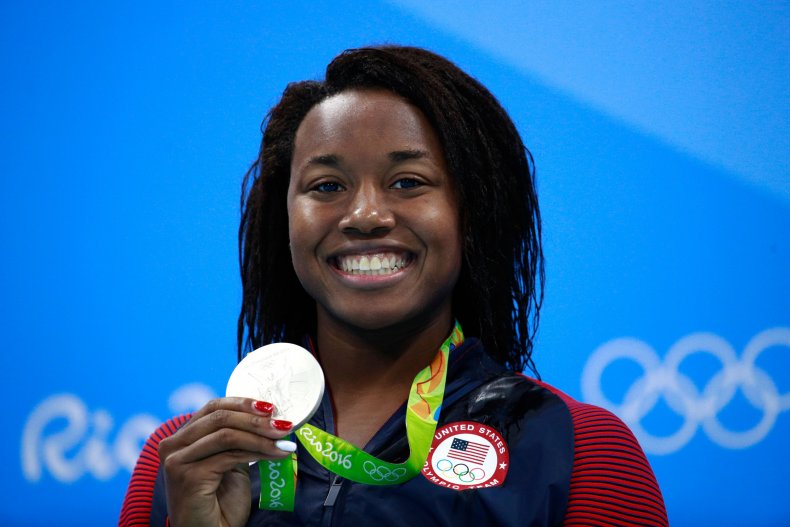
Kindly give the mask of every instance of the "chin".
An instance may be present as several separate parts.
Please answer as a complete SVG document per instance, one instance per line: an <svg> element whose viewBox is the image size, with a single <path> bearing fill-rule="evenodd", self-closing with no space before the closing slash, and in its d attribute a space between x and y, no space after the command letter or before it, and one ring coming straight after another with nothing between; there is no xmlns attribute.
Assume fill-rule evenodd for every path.
<svg viewBox="0 0 790 527"><path fill-rule="evenodd" d="M443 310L439 309L434 306L416 306L412 304L406 309L401 308L381 309L372 309L368 308L357 310L328 310L322 309L329 318L347 327L364 333L380 331L385 332L391 331L408 333L413 330L417 331L431 325Z"/></svg>
<svg viewBox="0 0 790 527"><path fill-rule="evenodd" d="M372 312L369 310L363 313L348 314L339 317L335 316L334 318L339 319L343 324L366 331L373 331L384 330L404 325L408 325L414 319L413 315L405 315L401 313L387 311L381 312Z"/></svg>

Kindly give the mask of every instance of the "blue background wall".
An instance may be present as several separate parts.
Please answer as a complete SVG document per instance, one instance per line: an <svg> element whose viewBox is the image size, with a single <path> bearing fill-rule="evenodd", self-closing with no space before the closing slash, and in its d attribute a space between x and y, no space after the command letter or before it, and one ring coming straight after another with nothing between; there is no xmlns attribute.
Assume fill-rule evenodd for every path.
<svg viewBox="0 0 790 527"><path fill-rule="evenodd" d="M289 80L320 77L326 62L343 49L371 43L393 42L426 46L450 57L485 83L512 113L536 159L544 218L548 283L536 358L543 377L573 396L612 407L638 432L660 481L673 525L790 525L786 448L790 433L790 191L790 8L788 3L570 2L497 2L484 9L471 2L401 0L319 3L176 2L110 6L105 2L4 2L0 8L1 83L0 294L2 397L6 408L1 442L0 525L101 525L115 523L137 448L153 425L222 391L235 361L234 330L239 300L235 243L240 180L258 150L260 120Z"/></svg>

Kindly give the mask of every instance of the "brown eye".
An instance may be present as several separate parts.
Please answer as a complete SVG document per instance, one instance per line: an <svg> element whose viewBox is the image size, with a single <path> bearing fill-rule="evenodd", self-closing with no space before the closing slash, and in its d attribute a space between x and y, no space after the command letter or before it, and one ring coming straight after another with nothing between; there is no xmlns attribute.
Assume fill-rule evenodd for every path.
<svg viewBox="0 0 790 527"><path fill-rule="evenodd" d="M402 178L395 182L392 186L392 188L399 189L409 189L418 187L422 185L421 182L413 178Z"/></svg>
<svg viewBox="0 0 790 527"><path fill-rule="evenodd" d="M317 192L324 193L339 192L345 190L339 183L333 182L323 182L316 185L311 189Z"/></svg>

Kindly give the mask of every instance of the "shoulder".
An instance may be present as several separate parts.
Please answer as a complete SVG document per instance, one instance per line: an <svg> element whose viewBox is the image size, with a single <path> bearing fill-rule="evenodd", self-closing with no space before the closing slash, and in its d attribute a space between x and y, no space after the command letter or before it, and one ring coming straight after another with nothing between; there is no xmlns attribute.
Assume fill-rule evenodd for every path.
<svg viewBox="0 0 790 527"><path fill-rule="evenodd" d="M649 462L632 432L619 418L606 409L577 401L561 391L541 381L529 380L553 393L564 403L570 413L574 436L574 455L565 525L579 525L597 521L615 525L631 525L666 526L668 522L662 495Z"/></svg>
<svg viewBox="0 0 790 527"><path fill-rule="evenodd" d="M173 434L188 421L191 416L187 414L172 418L161 425L146 440L132 474L122 508L119 520L119 526L149 525L155 484L159 470L159 462L158 447L160 442Z"/></svg>

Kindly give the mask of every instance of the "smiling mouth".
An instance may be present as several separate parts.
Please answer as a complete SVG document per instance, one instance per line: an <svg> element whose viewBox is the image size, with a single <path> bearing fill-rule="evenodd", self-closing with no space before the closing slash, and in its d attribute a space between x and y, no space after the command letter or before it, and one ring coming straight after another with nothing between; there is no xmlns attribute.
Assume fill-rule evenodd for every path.
<svg viewBox="0 0 790 527"><path fill-rule="evenodd" d="M349 255L338 256L332 258L332 264L339 270L345 273L356 275L365 275L369 276L390 275L398 272L412 263L414 256L410 253L399 253L386 252L382 253Z"/></svg>

